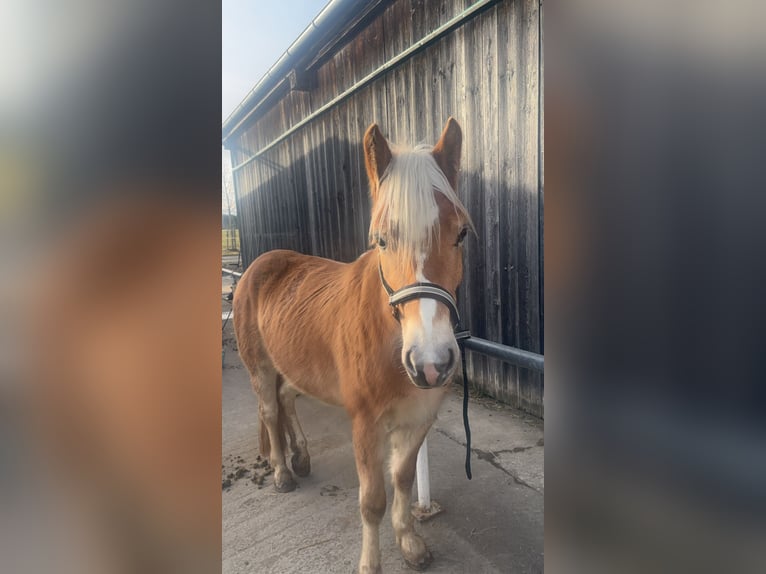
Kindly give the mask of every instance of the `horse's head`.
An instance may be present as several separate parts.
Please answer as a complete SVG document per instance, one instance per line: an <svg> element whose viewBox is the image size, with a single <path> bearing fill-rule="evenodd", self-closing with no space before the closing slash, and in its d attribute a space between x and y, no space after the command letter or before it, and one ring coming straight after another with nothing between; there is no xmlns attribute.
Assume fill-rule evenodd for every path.
<svg viewBox="0 0 766 574"><path fill-rule="evenodd" d="M456 194L462 139L461 130L456 120L449 118L438 143L434 147L420 146L413 150L391 148L376 124L370 125L364 137L365 160L373 203L370 236L379 254L382 283L386 290L398 292L404 287L420 283L435 284L447 292L441 296L438 289L415 291L413 298L406 298L393 309L402 329L402 363L413 384L422 388L438 387L445 384L454 372L459 359L459 351L454 335L454 318L450 308L449 295L453 299L463 274L462 259L462 243L467 231L472 225L469 215Z"/></svg>

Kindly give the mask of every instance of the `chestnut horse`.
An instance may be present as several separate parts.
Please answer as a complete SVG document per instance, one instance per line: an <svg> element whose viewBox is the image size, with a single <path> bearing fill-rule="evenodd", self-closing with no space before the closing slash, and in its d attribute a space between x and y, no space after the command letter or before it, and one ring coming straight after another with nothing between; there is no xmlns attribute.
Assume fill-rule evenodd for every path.
<svg viewBox="0 0 766 574"><path fill-rule="evenodd" d="M274 469L275 490L286 493L296 487L295 479L284 458L289 447L293 472L300 477L310 473L310 460L305 437L297 417L294 402L298 393L305 393L327 403L344 407L352 423L362 525L361 573L380 573L379 526L386 509L383 456L388 445L394 490L392 520L397 542L407 564L423 570L433 559L422 538L414 532L410 505L417 453L437 413L460 358L453 330L457 317L455 291L462 278L462 241L472 221L456 194L462 139L461 129L455 119L449 118L437 145L404 150L389 145L375 123L364 134L363 146L373 205L370 230L371 248L350 265L279 249L258 257L242 276L234 297L234 322L240 354L251 375L252 385L259 398L260 448Z"/></svg>

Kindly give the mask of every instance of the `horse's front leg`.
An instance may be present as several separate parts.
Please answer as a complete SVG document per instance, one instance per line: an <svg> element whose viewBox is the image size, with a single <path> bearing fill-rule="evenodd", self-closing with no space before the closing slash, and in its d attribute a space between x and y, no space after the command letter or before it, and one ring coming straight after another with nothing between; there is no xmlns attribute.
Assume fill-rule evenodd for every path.
<svg viewBox="0 0 766 574"><path fill-rule="evenodd" d="M360 485L359 498L363 532L362 541L362 550L359 565L359 574L381 574L379 539L379 525L385 513L386 505L386 497L384 479L382 437L380 432L375 423L363 416L357 416L353 422L353 438L357 471Z"/></svg>
<svg viewBox="0 0 766 574"><path fill-rule="evenodd" d="M421 537L414 531L413 518L410 508L412 488L416 469L417 453L430 427L430 423L414 429L408 428L397 429L391 433L391 472L394 489L394 497L392 507L392 522L397 542L404 559L409 566L417 570L425 569L432 562L432 556Z"/></svg>

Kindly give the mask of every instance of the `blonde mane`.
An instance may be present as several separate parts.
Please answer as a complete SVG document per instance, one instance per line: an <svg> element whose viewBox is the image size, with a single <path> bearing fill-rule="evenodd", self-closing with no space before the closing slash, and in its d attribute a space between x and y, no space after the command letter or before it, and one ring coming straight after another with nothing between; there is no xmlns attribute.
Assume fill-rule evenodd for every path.
<svg viewBox="0 0 766 574"><path fill-rule="evenodd" d="M414 149L392 148L392 158L380 181L377 201L373 209L369 234L372 242L378 235L384 236L401 257L410 258L424 252L430 252L433 239L439 240L439 208L433 191L441 193L454 207L456 213L466 224L473 227L469 214L432 155L432 146L420 145Z"/></svg>

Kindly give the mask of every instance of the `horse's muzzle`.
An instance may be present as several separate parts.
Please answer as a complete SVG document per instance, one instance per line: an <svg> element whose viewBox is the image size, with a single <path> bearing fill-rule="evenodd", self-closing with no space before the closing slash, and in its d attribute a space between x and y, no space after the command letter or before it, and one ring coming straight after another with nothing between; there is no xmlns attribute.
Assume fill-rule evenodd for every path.
<svg viewBox="0 0 766 574"><path fill-rule="evenodd" d="M438 388L446 384L454 372L456 363L455 351L451 347L448 351L448 357L446 361L438 363L428 362L421 363L416 360L413 354L412 350L407 351L404 363L405 369L412 383L419 388L424 389Z"/></svg>

